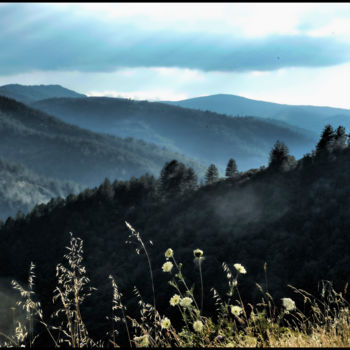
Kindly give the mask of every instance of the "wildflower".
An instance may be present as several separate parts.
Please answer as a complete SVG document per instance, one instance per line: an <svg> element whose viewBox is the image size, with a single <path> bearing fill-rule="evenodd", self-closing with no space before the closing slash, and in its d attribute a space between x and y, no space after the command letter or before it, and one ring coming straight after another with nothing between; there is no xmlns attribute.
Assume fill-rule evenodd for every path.
<svg viewBox="0 0 350 350"><path fill-rule="evenodd" d="M231 313L236 316L239 316L242 312L242 308L240 306L236 306L235 304L235 306L231 305Z"/></svg>
<svg viewBox="0 0 350 350"><path fill-rule="evenodd" d="M192 301L192 299L188 297L185 297L181 299L180 304L183 307L189 307L191 305Z"/></svg>
<svg viewBox="0 0 350 350"><path fill-rule="evenodd" d="M169 261L165 263L164 263L162 267L163 272L171 272L172 268L173 268L173 264Z"/></svg>
<svg viewBox="0 0 350 350"><path fill-rule="evenodd" d="M281 301L282 299L283 306L286 310L287 311L291 311L295 309L296 309L296 307L295 303L292 299L288 298L282 298Z"/></svg>
<svg viewBox="0 0 350 350"><path fill-rule="evenodd" d="M194 322L193 325L193 329L197 332L201 332L203 328L203 323L199 320L198 320Z"/></svg>
<svg viewBox="0 0 350 350"><path fill-rule="evenodd" d="M203 251L199 249L197 249L193 251L195 258L201 258L203 255Z"/></svg>
<svg viewBox="0 0 350 350"><path fill-rule="evenodd" d="M246 270L241 264L237 263L235 264L234 265L235 269L241 274L246 274Z"/></svg>
<svg viewBox="0 0 350 350"><path fill-rule="evenodd" d="M168 248L165 253L165 256L167 259L172 257L173 255L173 250L170 248Z"/></svg>
<svg viewBox="0 0 350 350"><path fill-rule="evenodd" d="M170 300L170 305L173 306L178 305L181 299L181 297L177 294L175 294Z"/></svg>
<svg viewBox="0 0 350 350"><path fill-rule="evenodd" d="M163 329L167 329L170 328L171 322L166 316L161 322L161 326Z"/></svg>
<svg viewBox="0 0 350 350"><path fill-rule="evenodd" d="M145 336L135 337L134 336L134 341L138 343L136 344L139 345L141 347L148 347L149 345L149 339L148 335L143 335Z"/></svg>

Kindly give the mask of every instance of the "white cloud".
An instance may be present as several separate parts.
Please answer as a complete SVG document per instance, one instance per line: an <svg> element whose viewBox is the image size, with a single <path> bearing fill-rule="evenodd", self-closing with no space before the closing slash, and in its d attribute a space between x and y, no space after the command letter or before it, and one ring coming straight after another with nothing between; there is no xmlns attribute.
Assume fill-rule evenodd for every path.
<svg viewBox="0 0 350 350"><path fill-rule="evenodd" d="M125 92L115 91L90 91L85 95L90 96L104 97L125 98L129 98L135 100L161 101L165 101L166 100L170 101L174 101L186 99L189 97L186 93L174 92L170 90L160 90L154 89L156 90L141 90Z"/></svg>

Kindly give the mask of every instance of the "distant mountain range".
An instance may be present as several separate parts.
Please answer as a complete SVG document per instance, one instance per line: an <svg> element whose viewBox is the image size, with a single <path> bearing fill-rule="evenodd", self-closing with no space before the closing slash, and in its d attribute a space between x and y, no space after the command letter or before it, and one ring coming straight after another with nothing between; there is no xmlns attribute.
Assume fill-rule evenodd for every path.
<svg viewBox="0 0 350 350"><path fill-rule="evenodd" d="M235 118L212 112L206 112L160 103L117 98L95 97L87 98L55 98L38 101L30 105L35 108L50 114L62 120L94 131L107 133L123 137L131 137L151 142L196 159L205 164L215 163L223 171L231 157L235 159L240 170L258 167L267 163L270 151L277 139L286 143L293 155L300 157L312 149L318 135L313 133L277 122L251 117L243 117Z"/></svg>
<svg viewBox="0 0 350 350"><path fill-rule="evenodd" d="M59 85L32 85L26 86L18 84L9 84L0 87L0 95L5 96L26 104L34 102L40 100L55 97L85 97L85 95L76 92L65 88Z"/></svg>
<svg viewBox="0 0 350 350"><path fill-rule="evenodd" d="M180 101L164 101L164 103L189 108L198 109L204 111L206 110L233 116L239 116L250 115L258 117L269 118L287 123L301 128L305 128L320 134L325 124L329 123L335 127L342 125L350 130L350 110L338 108L315 106L293 105L282 104L260 101L229 94L218 94L213 95L188 99Z"/></svg>
<svg viewBox="0 0 350 350"><path fill-rule="evenodd" d="M7 160L22 164L41 176L50 177L62 180L71 180L85 186L95 186L101 183L106 178L122 180L129 179L133 176L138 176L147 173L158 176L164 163L172 159L177 159L192 167L199 173L203 173L204 167L197 162L178 154L140 140L126 139L95 133L63 122L49 115L6 97L0 97L0 156Z"/></svg>

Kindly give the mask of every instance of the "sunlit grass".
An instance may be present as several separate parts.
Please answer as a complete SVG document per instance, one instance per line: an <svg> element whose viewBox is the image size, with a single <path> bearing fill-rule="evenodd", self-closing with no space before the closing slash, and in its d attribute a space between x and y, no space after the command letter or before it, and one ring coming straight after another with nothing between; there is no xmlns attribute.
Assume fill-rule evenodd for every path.
<svg viewBox="0 0 350 350"><path fill-rule="evenodd" d="M173 290L169 299L169 305L177 309L183 324L177 329L168 315L162 315L156 308L156 286L154 285L151 261L141 236L130 224L126 223L131 232L130 239L145 251L150 274L153 297L153 304L145 302L135 286L134 292L138 302L140 314L138 318L128 315L115 279L110 275L113 292L113 297L111 301L112 316L107 318L112 322L112 328L107 331L108 340L95 340L91 338L80 310L82 303L96 289L90 286L90 281L83 263L83 241L71 234L70 243L64 256L66 264L58 264L56 269L57 285L54 291L53 301L58 305L49 323L43 317L43 312L34 292L35 266L31 263L29 271L28 285L24 287L14 280L11 285L20 293L21 299L17 304L26 314L25 322L14 319L13 335L0 331L0 345L8 347L35 347L39 334L37 330L39 325L43 326L52 341L46 346L57 347L65 346L78 347L119 347L118 341L133 347L346 347L350 346L350 314L349 305L343 296L347 290L340 294L334 290L331 283L322 280L322 288L320 297L316 297L305 291L289 286L296 294L303 297L303 304L298 306L292 298L282 298L281 303L276 303L268 291L257 285L262 297L260 302L255 305L243 303L244 296L239 294L239 285L244 282L244 275L250 273L239 263L223 263L223 268L227 278L227 290L224 296L220 295L215 288L211 289L216 308L216 315L204 316L202 265L206 253L199 249L193 251L195 263L199 266L201 285L200 301L196 300L193 287L189 289L188 284L182 272L182 264L176 261L176 253L170 248L164 253L165 259L162 270L169 278L168 283ZM119 340L122 328L126 333L127 339ZM306 314L301 311L307 308L312 310ZM264 269L266 275L266 263Z"/></svg>

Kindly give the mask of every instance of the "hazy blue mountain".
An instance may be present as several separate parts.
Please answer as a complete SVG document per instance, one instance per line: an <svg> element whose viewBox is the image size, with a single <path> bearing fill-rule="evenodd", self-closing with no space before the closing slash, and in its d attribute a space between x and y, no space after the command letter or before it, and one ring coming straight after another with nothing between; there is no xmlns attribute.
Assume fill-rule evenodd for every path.
<svg viewBox="0 0 350 350"><path fill-rule="evenodd" d="M31 103L43 99L51 98L56 97L85 97L85 95L76 92L65 88L59 85L28 85L28 86L17 84L9 84L0 87L0 95L8 97L14 99L23 103Z"/></svg>
<svg viewBox="0 0 350 350"><path fill-rule="evenodd" d="M70 181L61 181L56 179L39 176L21 164L10 162L0 157L0 219L4 220L9 216L15 217L17 212L28 213L37 204L47 203L52 197L61 197L63 198L72 193L77 193L83 189L83 186Z"/></svg>
<svg viewBox="0 0 350 350"><path fill-rule="evenodd" d="M303 128L309 129L319 134L324 126L329 123L336 128L340 124L350 129L350 110L345 109L319 106L307 106L302 105L298 106L260 101L229 94L218 94L208 96L200 97L179 101L163 101L166 103L187 108L192 108L202 110L206 110L233 116L252 115L258 117L270 118L285 122Z"/></svg>
<svg viewBox="0 0 350 350"><path fill-rule="evenodd" d="M270 151L277 138L286 143L293 155L299 157L310 151L318 135L278 123L251 117L239 117L235 118L211 112L206 112L159 103L116 98L95 97L87 98L59 98L43 100L36 102L32 106L57 117L67 122L98 132L106 132L118 136L140 138L148 142L152 142L197 159L207 165L213 162L223 171L229 159L233 157L236 161L240 170L256 167L267 163Z"/></svg>
<svg viewBox="0 0 350 350"><path fill-rule="evenodd" d="M131 139L124 139L102 134L98 134L63 122L47 114L29 107L14 100L4 97L0 97L0 156L12 161L21 163L41 176L47 176L65 180L71 180L86 186L96 185L100 183L107 177L111 179L128 179L132 176L139 176L147 172L153 175L158 175L165 162L173 159L177 159L193 167L196 171L203 172L203 168L200 164L182 156L143 141Z"/></svg>

